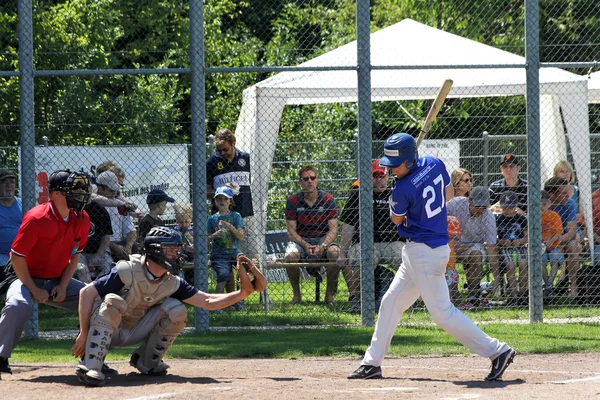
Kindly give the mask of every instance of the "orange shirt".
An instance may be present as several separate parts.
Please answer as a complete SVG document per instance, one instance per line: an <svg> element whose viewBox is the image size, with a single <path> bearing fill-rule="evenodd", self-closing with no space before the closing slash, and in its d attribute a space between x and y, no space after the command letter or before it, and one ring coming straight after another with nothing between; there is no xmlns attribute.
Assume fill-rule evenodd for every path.
<svg viewBox="0 0 600 400"><path fill-rule="evenodd" d="M542 240L544 243L551 237L557 234L563 234L562 220L559 214L553 211L549 210L541 216L542 224ZM547 250L551 250L555 248L559 247L560 240L558 239L548 247L547 246Z"/></svg>
<svg viewBox="0 0 600 400"><path fill-rule="evenodd" d="M600 189L597 190L592 193L592 203L593 219L594 233L596 234L600 234Z"/></svg>

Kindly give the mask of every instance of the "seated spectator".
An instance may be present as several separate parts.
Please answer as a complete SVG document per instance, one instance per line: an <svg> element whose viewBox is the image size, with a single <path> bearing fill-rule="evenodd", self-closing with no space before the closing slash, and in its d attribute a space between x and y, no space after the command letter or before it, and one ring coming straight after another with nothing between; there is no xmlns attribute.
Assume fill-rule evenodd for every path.
<svg viewBox="0 0 600 400"><path fill-rule="evenodd" d="M528 291L527 250L526 246L528 241L527 232L528 230L527 219L524 215L517 213L516 209L519 203L518 197L516 193L511 191L506 191L501 194L499 203L503 213L496 216L496 223L498 235L497 244L499 248L499 255L501 264L507 269L507 296L510 302L525 306L528 302ZM519 267L518 280L517 277L517 265ZM518 264L514 264L516 259Z"/></svg>
<svg viewBox="0 0 600 400"><path fill-rule="evenodd" d="M136 244L137 234L132 217L123 209L116 207L105 207L110 216L113 233L111 237L109 246L112 257L115 262L119 260L128 260L130 255L138 251ZM111 200L115 199L120 188L116 175L110 171L105 171L99 175L96 179L98 194Z"/></svg>
<svg viewBox="0 0 600 400"><path fill-rule="evenodd" d="M373 267L379 264L389 264L396 271L402 262L402 249L406 241L398 235L397 228L389 216L389 198L391 194L391 190L388 186L389 177L384 168L379 166L379 159L372 162L373 196ZM340 221L343 222L338 263L344 273L350 294L351 311L356 312L360 311L360 272L358 268L360 264L360 228L359 195L358 186L352 185L348 200L340 216ZM381 301L381 298L375 297L377 309ZM375 276L376 280L380 277Z"/></svg>
<svg viewBox="0 0 600 400"><path fill-rule="evenodd" d="M8 261L12 243L16 236L22 221L22 199L16 196L16 185L17 175L6 169L1 169L0 172L0 267L4 266Z"/></svg>
<svg viewBox="0 0 600 400"><path fill-rule="evenodd" d="M472 173L468 170L464 168L458 168L452 172L451 177L452 184L454 189L454 197L468 197L473 185L473 178Z"/></svg>
<svg viewBox="0 0 600 400"><path fill-rule="evenodd" d="M455 242L459 240L462 235L462 232L460 228L460 223L459 219L449 214L447 217L448 224L448 228L450 255L445 274L446 280L452 301L454 302L458 297L458 289L459 275L456 269L456 259Z"/></svg>
<svg viewBox="0 0 600 400"><path fill-rule="evenodd" d="M236 256L241 253L240 246L240 241L244 239L244 233L245 225L241 216L238 212L232 211L233 207L233 192L229 187L221 186L215 191L214 202L218 209L216 213L208 217L208 238L212 245L210 256L211 267L217 276L217 280L216 293L223 293L226 285L230 278L233 266L236 265ZM240 309L244 309L241 305L233 308Z"/></svg>
<svg viewBox="0 0 600 400"><path fill-rule="evenodd" d="M518 176L521 166L520 159L511 154L506 154L502 159L500 165L501 172L504 178L496 181L491 184L489 188L490 192L490 199L492 206L492 211L497 213L501 212L499 204L498 204L500 196L503 192L509 190L515 192L519 198L519 202L517 212L521 214L525 214L527 210L527 190L528 182Z"/></svg>
<svg viewBox="0 0 600 400"><path fill-rule="evenodd" d="M173 203L174 199L166 194L163 190L157 189L152 189L147 195L146 202L149 208L149 213L141 219L138 229L138 242L140 251L143 251L143 243L147 234L153 226L164 226L164 222L160 216L166 211L167 203Z"/></svg>
<svg viewBox="0 0 600 400"><path fill-rule="evenodd" d="M566 269L568 274L570 285L570 296L573 297L577 296L577 272L579 268L580 254L582 249L580 236L578 233L578 229L576 217L576 205L573 199L569 197L570 186L567 180L557 177L553 177L546 181L544 188L550 195L551 209L557 213L561 218L563 226L563 233L560 238L560 244L563 248L564 253L566 257Z"/></svg>
<svg viewBox="0 0 600 400"><path fill-rule="evenodd" d="M487 256L494 279L492 286L492 294L497 290L501 281L497 247L497 236L496 221L493 214L488 208L490 204L490 198L488 189L481 186L473 188L468 198L464 197L453 198L447 204L448 215L459 218L462 235L455 245L457 261L463 265L467 281L467 301L462 308L483 307L488 306L487 299L480 291L483 269Z"/></svg>
<svg viewBox="0 0 600 400"><path fill-rule="evenodd" d="M577 209L577 221L579 225L583 225L584 221L583 215L580 211L581 207L580 204L579 193L579 189L576 183L576 179L573 167L567 160L563 160L558 162L554 168L553 172L553 176L562 178L568 181L569 185L569 195L574 201L576 205Z"/></svg>
<svg viewBox="0 0 600 400"><path fill-rule="evenodd" d="M600 267L600 189L598 189L592 193L592 199L593 223L594 243L594 258L593 263L594 267Z"/></svg>
<svg viewBox="0 0 600 400"><path fill-rule="evenodd" d="M560 238L563 232L563 227L561 217L555 212L549 209L552 205L549 193L542 189L541 195L542 245L543 243L542 265L542 272L545 285L544 293L544 297L548 298L551 296L557 272L565 259L560 244ZM550 273L548 273L547 264L550 263Z"/></svg>
<svg viewBox="0 0 600 400"><path fill-rule="evenodd" d="M113 232L110 215L106 209L95 201L90 197L86 206L85 210L89 215L91 226L88 237L88 243L80 255L79 261L73 278L80 280L85 283L89 283L96 279L109 273L113 263L109 250L110 238Z"/></svg>
<svg viewBox="0 0 600 400"><path fill-rule="evenodd" d="M287 198L285 214L288 236L290 240L285 253L285 262L292 263L307 260L313 261L326 260L333 262L338 259L340 250L336 242L338 227L338 209L334 197L318 188L318 176L313 166L305 166L299 170L298 174L301 191ZM339 266L337 264L327 267L327 284L325 300L326 304L333 304L338 284ZM293 267L287 267L286 269L293 291L292 305L300 304L301 300L300 283L300 269Z"/></svg>

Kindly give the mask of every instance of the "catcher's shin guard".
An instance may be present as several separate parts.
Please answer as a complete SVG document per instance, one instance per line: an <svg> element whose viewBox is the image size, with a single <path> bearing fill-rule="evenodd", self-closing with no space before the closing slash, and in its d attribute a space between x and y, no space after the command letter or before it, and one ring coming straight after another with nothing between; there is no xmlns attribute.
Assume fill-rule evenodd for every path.
<svg viewBox="0 0 600 400"><path fill-rule="evenodd" d="M100 305L98 311L93 315L88 334L86 345L86 352L81 364L77 368L78 375L82 374L94 380L104 381L105 377L101 370L113 333L119 326L123 312L127 309L127 304L122 298L114 294L108 294ZM83 381L88 384L87 380Z"/></svg>
<svg viewBox="0 0 600 400"><path fill-rule="evenodd" d="M157 324L147 336L143 344L135 351L130 360L130 364L142 373L152 375L165 375L169 366L161 361L162 359L176 338L184 330L187 320L187 311L185 305L176 299L168 298L160 305L161 309L161 317Z"/></svg>

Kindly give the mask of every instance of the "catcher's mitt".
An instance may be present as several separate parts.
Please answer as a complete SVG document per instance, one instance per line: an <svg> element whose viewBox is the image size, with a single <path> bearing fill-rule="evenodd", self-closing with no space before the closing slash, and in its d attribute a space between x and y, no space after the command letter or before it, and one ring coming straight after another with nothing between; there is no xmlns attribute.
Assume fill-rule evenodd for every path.
<svg viewBox="0 0 600 400"><path fill-rule="evenodd" d="M265 290L267 286L267 282L266 278L263 274L254 264L252 260L245 255L240 253L236 258L238 271L238 274L246 272L254 288L257 292L261 292Z"/></svg>

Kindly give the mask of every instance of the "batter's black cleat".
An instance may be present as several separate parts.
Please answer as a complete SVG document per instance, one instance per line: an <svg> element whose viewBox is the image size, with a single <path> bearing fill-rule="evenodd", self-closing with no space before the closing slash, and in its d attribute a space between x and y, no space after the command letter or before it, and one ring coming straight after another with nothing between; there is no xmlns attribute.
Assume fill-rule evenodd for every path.
<svg viewBox="0 0 600 400"><path fill-rule="evenodd" d="M0 373L3 373L1 372L12 374L12 371L8 362L8 358L0 357Z"/></svg>
<svg viewBox="0 0 600 400"><path fill-rule="evenodd" d="M381 367L377 367L368 365L361 365L357 370L350 374L347 378L350 379L382 379L382 374Z"/></svg>
<svg viewBox="0 0 600 400"><path fill-rule="evenodd" d="M510 348L504 352L494 359L492 363L491 371L485 379L485 381L494 381L501 380L503 374L506 369L512 362L517 353L511 348Z"/></svg>

